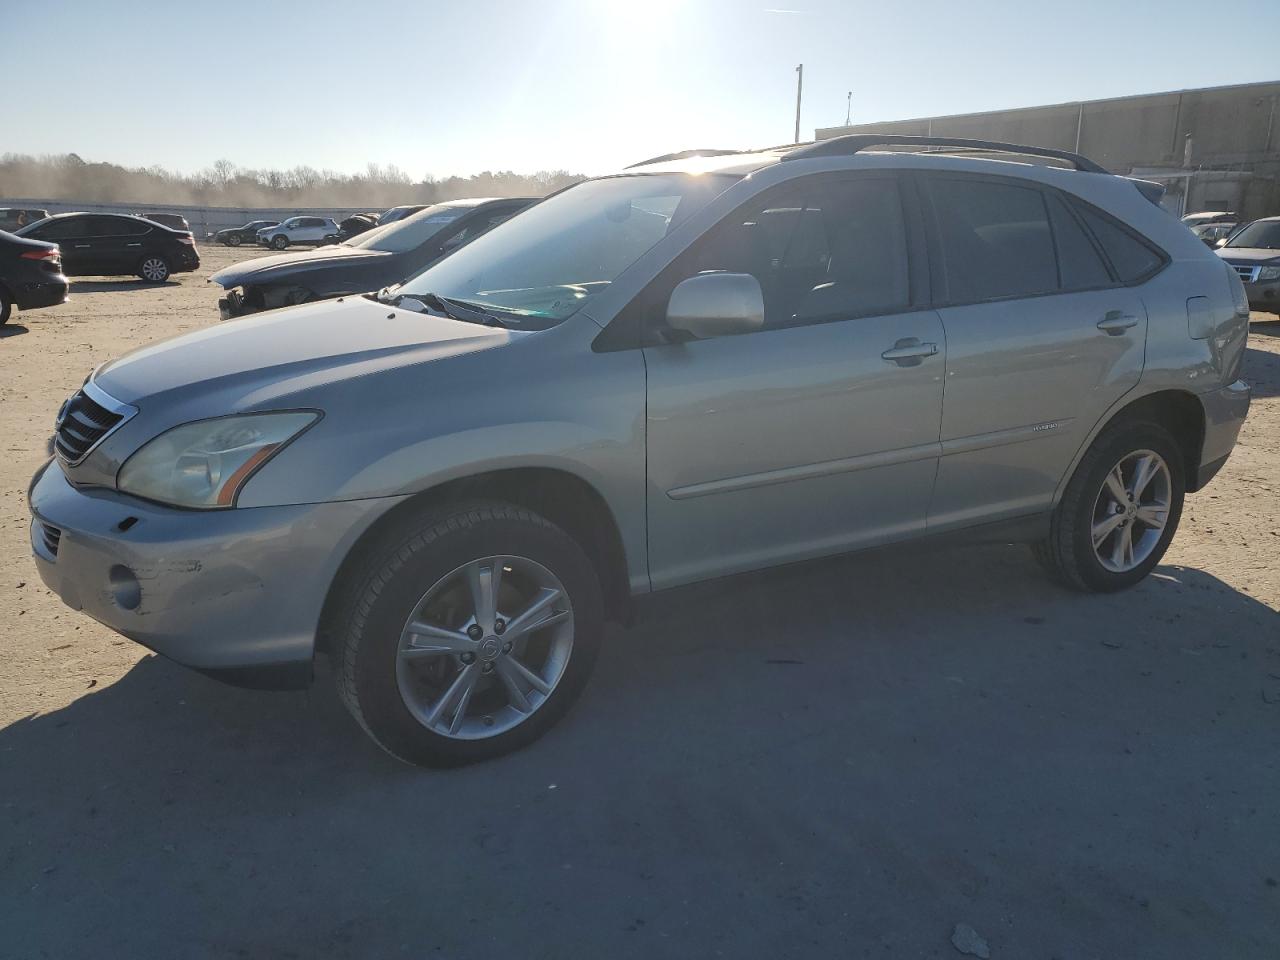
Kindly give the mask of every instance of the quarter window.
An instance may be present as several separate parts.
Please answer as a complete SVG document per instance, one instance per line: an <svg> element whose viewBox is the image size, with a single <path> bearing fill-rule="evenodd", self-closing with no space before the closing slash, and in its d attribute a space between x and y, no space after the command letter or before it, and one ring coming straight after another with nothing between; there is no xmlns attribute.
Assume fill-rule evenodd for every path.
<svg viewBox="0 0 1280 960"><path fill-rule="evenodd" d="M1076 203L1075 207L1088 227L1100 243L1119 279L1126 284L1144 279L1158 269L1162 262L1161 257L1146 244L1108 217L1104 216L1086 204Z"/></svg>
<svg viewBox="0 0 1280 960"><path fill-rule="evenodd" d="M1060 198L1051 194L1045 198L1050 212L1057 249L1063 291L1084 290L1109 286L1113 280L1096 246Z"/></svg>
<svg viewBox="0 0 1280 960"><path fill-rule="evenodd" d="M947 299L952 302L971 302L1056 292L1059 288L1058 269L1046 205L1041 191L989 180L932 178L930 190L937 221Z"/></svg>

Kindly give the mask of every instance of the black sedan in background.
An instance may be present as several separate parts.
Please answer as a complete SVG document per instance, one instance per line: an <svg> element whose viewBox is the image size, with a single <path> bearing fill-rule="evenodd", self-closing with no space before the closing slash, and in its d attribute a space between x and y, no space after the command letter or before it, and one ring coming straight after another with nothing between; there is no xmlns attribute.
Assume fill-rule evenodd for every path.
<svg viewBox="0 0 1280 960"><path fill-rule="evenodd" d="M117 214L68 213L53 216L17 231L17 236L59 244L62 253L65 273L69 275L135 275L151 282L164 282L173 273L197 270L200 263L191 232L175 230L136 216Z"/></svg>
<svg viewBox="0 0 1280 960"><path fill-rule="evenodd" d="M467 199L432 205L401 220L371 230L335 246L323 246L310 251L277 255L242 262L215 273L209 279L229 292L218 304L223 319L259 311L376 290L401 282L535 202L532 198L508 199Z"/></svg>
<svg viewBox="0 0 1280 960"><path fill-rule="evenodd" d="M258 230L268 227L278 225L279 221L271 220L253 220L241 226L217 231L213 236L213 241L230 246L238 246L243 243L256 244Z"/></svg>
<svg viewBox="0 0 1280 960"><path fill-rule="evenodd" d="M8 321L14 307L24 310L56 305L67 301L68 281L62 270L59 248L56 244L22 238L0 230L0 326Z"/></svg>

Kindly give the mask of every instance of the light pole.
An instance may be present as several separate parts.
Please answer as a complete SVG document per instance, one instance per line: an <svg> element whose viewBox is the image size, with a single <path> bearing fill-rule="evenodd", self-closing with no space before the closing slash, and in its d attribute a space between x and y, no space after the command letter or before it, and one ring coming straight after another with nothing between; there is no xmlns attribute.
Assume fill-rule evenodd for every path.
<svg viewBox="0 0 1280 960"><path fill-rule="evenodd" d="M801 64L796 67L797 77L797 86L796 109L794 143L800 143L800 125L801 103L803 79L803 72L804 66Z"/></svg>

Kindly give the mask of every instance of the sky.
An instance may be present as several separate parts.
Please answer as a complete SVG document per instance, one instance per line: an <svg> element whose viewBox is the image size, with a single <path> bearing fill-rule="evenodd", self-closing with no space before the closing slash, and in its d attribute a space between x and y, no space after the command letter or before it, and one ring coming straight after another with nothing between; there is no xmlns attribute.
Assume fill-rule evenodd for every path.
<svg viewBox="0 0 1280 960"><path fill-rule="evenodd" d="M41 54L6 62L6 90L0 97L0 153L77 153L85 159L193 172L223 158L248 168L308 166L354 173L372 163L397 165L415 179L497 170L601 173L665 152L691 148L768 146L793 140L797 63L805 64L801 135L844 122L849 90L855 123L1279 79L1274 46L1280 33L1280 0L1232 0L1229 13L1203 1L1046 3L1035 0L922 0L906 4L863 0L276 0L177 0L137 3L120 0L0 0L0 35Z"/></svg>

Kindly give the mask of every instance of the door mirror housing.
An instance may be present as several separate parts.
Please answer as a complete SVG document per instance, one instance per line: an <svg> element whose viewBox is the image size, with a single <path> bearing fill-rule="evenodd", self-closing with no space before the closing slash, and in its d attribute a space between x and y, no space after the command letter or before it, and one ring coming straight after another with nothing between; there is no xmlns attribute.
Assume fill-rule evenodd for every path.
<svg viewBox="0 0 1280 960"><path fill-rule="evenodd" d="M749 274L716 272L700 274L686 279L677 285L672 292L667 309L667 323L670 328L688 333L700 339L756 332L764 327L764 305L761 287L757 278Z"/></svg>

